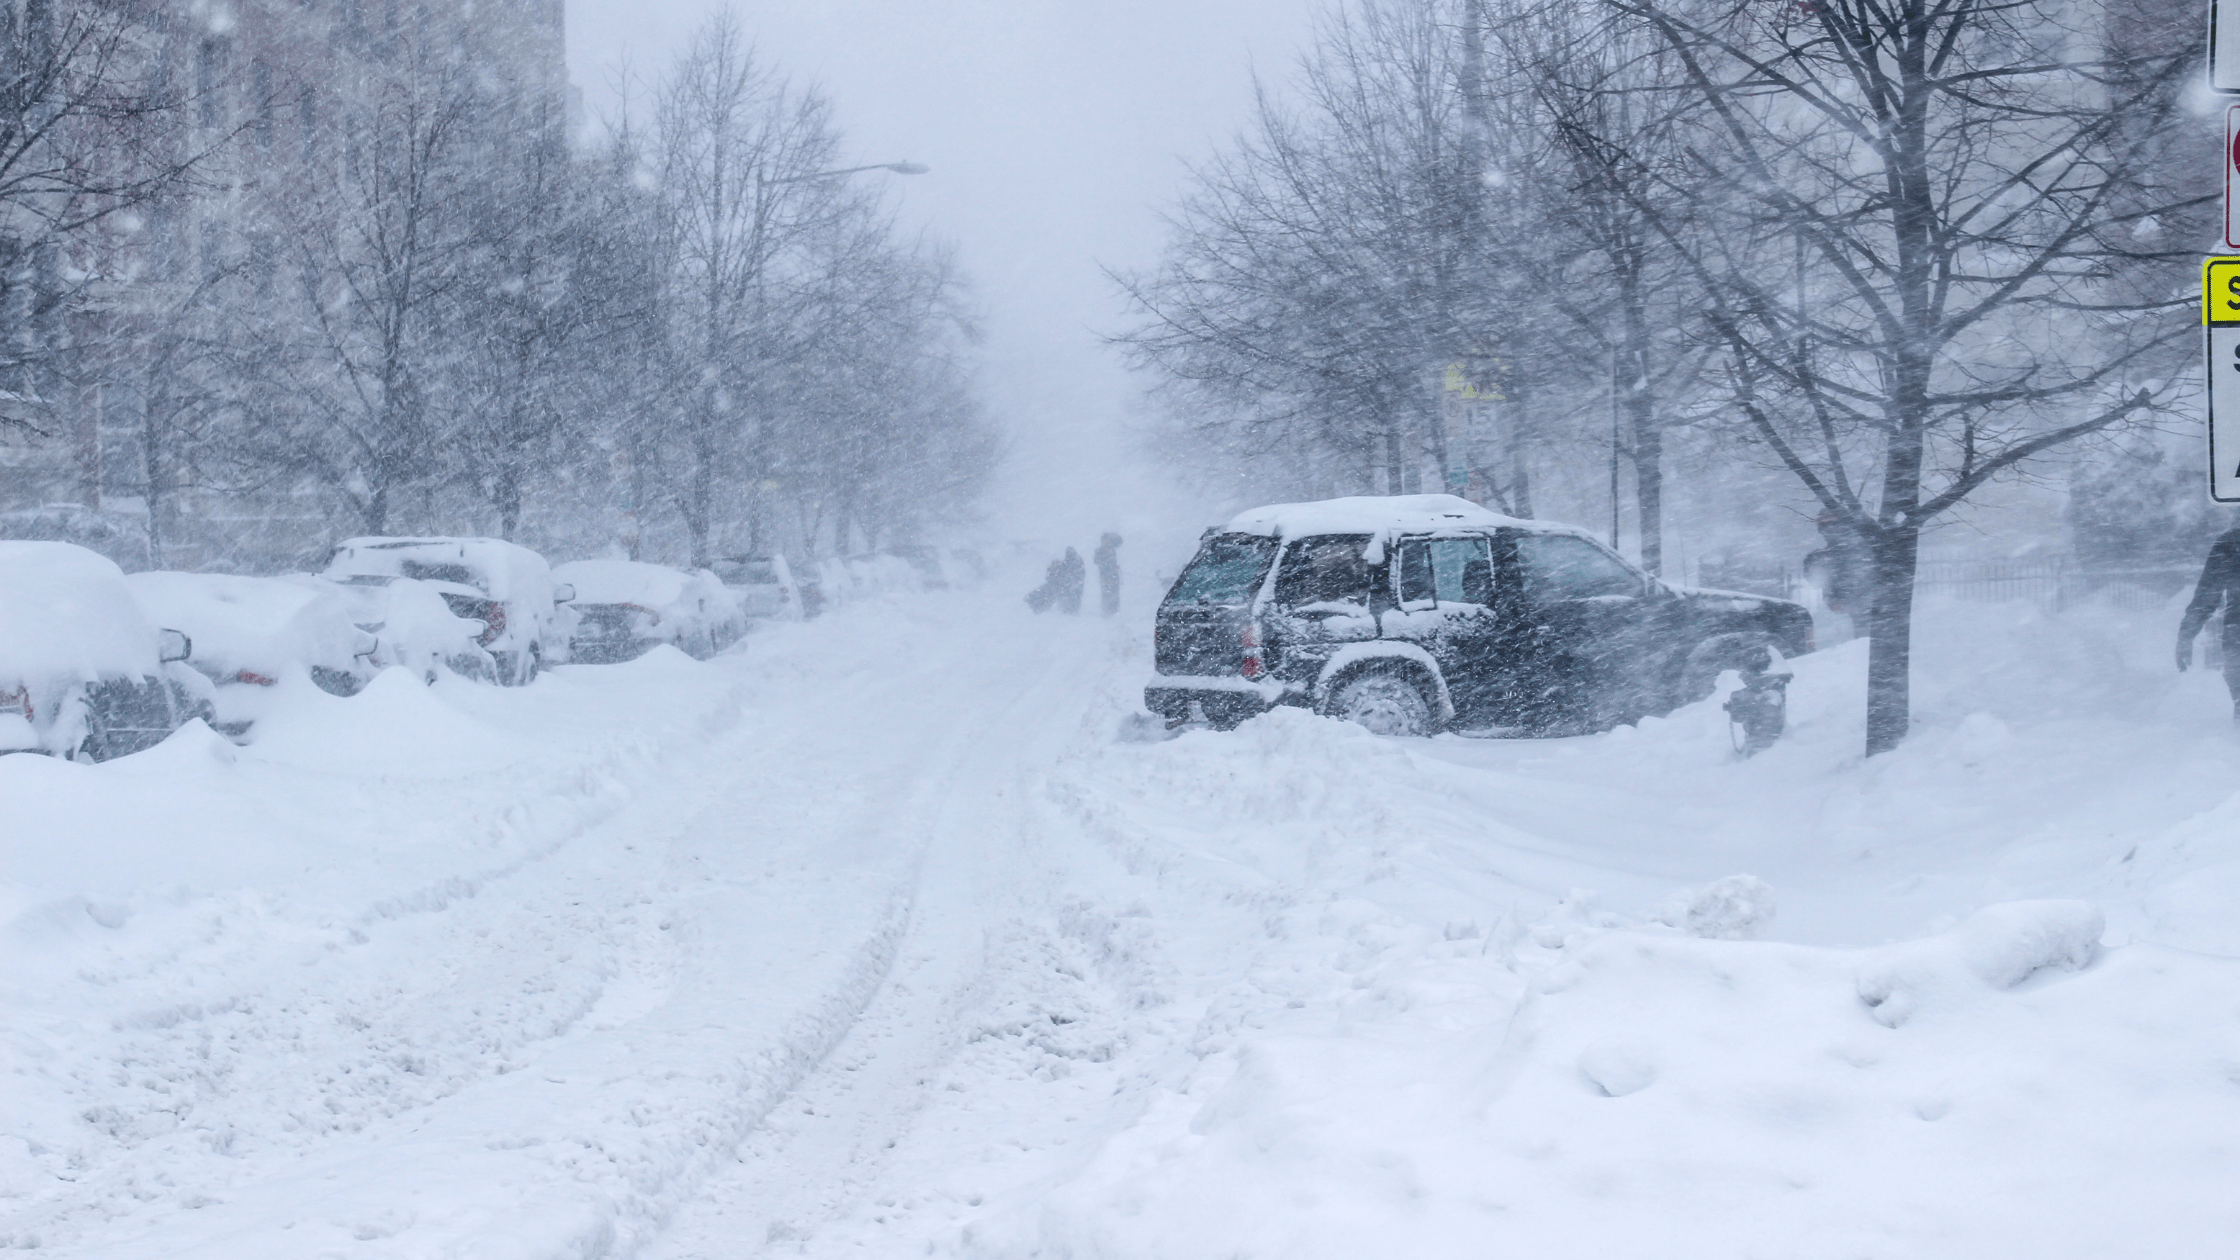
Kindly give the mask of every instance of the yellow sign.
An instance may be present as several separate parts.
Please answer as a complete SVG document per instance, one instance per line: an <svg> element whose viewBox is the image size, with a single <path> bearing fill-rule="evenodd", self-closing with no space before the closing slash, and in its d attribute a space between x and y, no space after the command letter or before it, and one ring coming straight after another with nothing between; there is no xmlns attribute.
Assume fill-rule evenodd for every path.
<svg viewBox="0 0 2240 1260"><path fill-rule="evenodd" d="M1444 370L1442 385L1445 392L1458 395L1465 400L1501 401L1501 396L1495 388L1489 385L1482 386L1471 381L1465 371L1463 363L1449 363ZM2233 264L2240 265L2240 259L2232 259ZM2232 317L2240 320L2240 313Z"/></svg>
<svg viewBox="0 0 2240 1260"><path fill-rule="evenodd" d="M2203 320L2205 325L2240 324L2240 257L2209 257L2204 260L2202 276L2203 298Z"/></svg>

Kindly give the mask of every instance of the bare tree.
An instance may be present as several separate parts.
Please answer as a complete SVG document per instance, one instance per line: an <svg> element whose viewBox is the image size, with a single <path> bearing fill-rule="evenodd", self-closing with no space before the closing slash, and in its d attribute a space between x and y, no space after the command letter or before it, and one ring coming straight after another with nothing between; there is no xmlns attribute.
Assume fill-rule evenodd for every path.
<svg viewBox="0 0 2240 1260"><path fill-rule="evenodd" d="M1870 755L1893 748L1907 732L1912 589L1921 530L1986 484L2067 441L2155 411L2174 388L2156 371L2171 347L2189 337L2182 292L2122 292L2109 281L2127 261L2175 256L2166 246L2138 241L2135 228L2192 200L2155 188L2159 138L2168 136L2191 46L2109 52L2105 32L2074 22L2079 10L2038 0L1828 0L1796 5L1605 0L1608 10L1657 39L1693 100L1690 178L1660 191L1720 217L1722 229L1681 240L1731 364L1733 405L1748 428L1841 525L1867 541L1874 564L1866 749ZM1641 191L1635 206L1662 222L1657 195Z"/></svg>
<svg viewBox="0 0 2240 1260"><path fill-rule="evenodd" d="M1510 90L1526 100L1510 111L1516 132L1546 137L1546 151L1520 173L1535 231L1497 245L1492 262L1521 279L1522 298L1568 324L1572 343L1606 367L1611 406L1623 422L1613 440L1634 472L1640 559L1651 574L1662 574L1667 431L1690 422L1704 364L1698 285L1674 244L1701 226L1669 192L1688 177L1676 148L1679 117L1665 52L1655 42L1594 10L1561 4L1504 8L1487 20Z"/></svg>
<svg viewBox="0 0 2240 1260"><path fill-rule="evenodd" d="M1478 203L1485 158L1456 86L1466 64L1455 24L1430 4L1399 0L1333 16L1303 71L1304 108L1288 112L1263 86L1251 133L1194 172L1195 189L1174 213L1168 257L1152 274L1115 276L1143 318L1116 339L1139 365L1157 369L1186 394L1210 445L1228 459L1266 459L1269 453L1303 447L1310 481L1358 486L1381 468L1389 492L1398 494L1427 457L1444 469L1451 464L1436 394L1441 371L1449 361L1501 359L1499 307L1481 301L1484 228Z"/></svg>
<svg viewBox="0 0 2240 1260"><path fill-rule="evenodd" d="M474 279L488 224L480 215L473 129L486 112L471 70L417 41L400 39L361 100L347 104L345 150L332 183L319 179L287 210L301 321L289 331L298 347L285 363L294 396L284 422L293 426L290 454L301 470L350 504L367 533L385 530L400 492L440 477L449 417L436 412L447 403L432 388L458 355L450 309Z"/></svg>
<svg viewBox="0 0 2240 1260"><path fill-rule="evenodd" d="M496 510L501 537L516 539L532 484L571 462L569 445L583 436L579 403L583 381L577 356L588 333L609 328L626 312L628 290L600 292L589 286L613 278L597 257L609 248L608 232L625 225L600 220L601 203L588 197L558 119L547 116L550 102L527 112L525 132L491 154L481 166L483 195L474 209L479 223L472 279L462 286L444 330L461 352L453 374L462 400L454 442L460 475Z"/></svg>

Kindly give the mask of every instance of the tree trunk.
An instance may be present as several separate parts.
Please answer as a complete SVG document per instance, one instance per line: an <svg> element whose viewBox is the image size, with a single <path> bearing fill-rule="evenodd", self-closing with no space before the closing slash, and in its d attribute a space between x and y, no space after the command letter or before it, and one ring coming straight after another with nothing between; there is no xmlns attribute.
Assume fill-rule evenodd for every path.
<svg viewBox="0 0 2240 1260"><path fill-rule="evenodd" d="M493 492L500 520L500 538L510 542L516 540L523 501L521 470L516 462L508 460L499 470Z"/></svg>
<svg viewBox="0 0 2240 1260"><path fill-rule="evenodd" d="M1866 626L1870 639L1868 675L1866 755L1870 757L1896 748L1908 734L1910 719L1910 627L1918 549L1918 530L1914 526L1886 524L1874 545L1874 589Z"/></svg>
<svg viewBox="0 0 2240 1260"><path fill-rule="evenodd" d="M140 414L145 507L147 515L146 533L151 567L158 570L165 569L163 516L169 501L162 439L156 417L164 404L161 399L144 401Z"/></svg>
<svg viewBox="0 0 2240 1260"><path fill-rule="evenodd" d="M1396 428L1388 427L1384 434L1387 480L1386 495L1400 495L1404 493L1403 469L1400 439Z"/></svg>
<svg viewBox="0 0 2240 1260"><path fill-rule="evenodd" d="M694 568L706 568L711 561L710 545L714 491L714 472L715 454L711 440L704 434L697 436L694 446L694 465L684 513L690 539L691 563Z"/></svg>
<svg viewBox="0 0 2240 1260"><path fill-rule="evenodd" d="M1662 489L1662 435L1644 405L1637 409L1632 446L1633 463L1636 470L1637 523L1641 566L1652 576L1662 576L1662 530L1661 511Z"/></svg>

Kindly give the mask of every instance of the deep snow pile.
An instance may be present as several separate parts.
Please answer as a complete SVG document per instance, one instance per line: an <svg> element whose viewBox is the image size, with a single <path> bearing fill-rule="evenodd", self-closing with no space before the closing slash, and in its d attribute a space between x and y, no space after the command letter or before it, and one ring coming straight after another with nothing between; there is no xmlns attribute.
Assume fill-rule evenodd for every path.
<svg viewBox="0 0 2240 1260"><path fill-rule="evenodd" d="M1871 764L1858 757L1862 645L1797 661L1790 738L1753 761L1736 759L1715 701L1601 736L1552 741L1392 740L1286 709L1234 731L1143 741L1135 713L1148 650L1140 630L954 594L879 598L697 663L667 649L627 666L566 668L518 690L383 675L350 701L303 688L240 749L193 728L152 752L99 767L0 758L7 1090L0 1092L0 1238L70 1256L718 1256L751 1254L1045 1256L2087 1256L2215 1254L2240 1228L2240 748L2217 679L2168 671L2169 615L1926 607L1911 741Z"/></svg>
<svg viewBox="0 0 2240 1260"><path fill-rule="evenodd" d="M1793 738L1756 762L1734 762L1709 704L1597 738L1538 745L1398 744L1283 711L1226 738L1201 734L1082 768L1083 791L1137 824L1122 831L1131 864L1252 899L1261 928L1197 959L1226 973L1142 1114L1057 1187L950 1236L970 1254L1252 1257L1530 1254L1592 1257L2212 1255L2240 1234L2240 937L2235 936L2240 750L2213 681L2165 674L2166 621L2087 609L2057 619L2015 608L1944 608L1924 616L1918 734L1902 751L1868 766L1856 757L1864 644L1798 662Z"/></svg>
<svg viewBox="0 0 2240 1260"><path fill-rule="evenodd" d="M1223 734L1077 748L1048 779L1048 843L1067 848L1078 900L1050 923L1098 923L994 1005L1030 1018L982 1019L955 1069L859 1207L815 1228L773 1220L785 1253L1028 1256L2066 1256L2213 1254L2240 1232L2240 943L2231 924L2240 814L2240 750L2216 680L2167 672L2168 617L2079 609L2058 618L2015 607L1929 607L1923 618L1916 735L1900 753L1867 764L1858 756L1864 644L1799 661L1791 739L1756 761L1736 760L1715 703L1598 737L1546 742L1392 741L1286 710ZM689 1218L657 1256L722 1255L723 1228ZM1129 701L1116 684L1102 710L1116 724Z"/></svg>

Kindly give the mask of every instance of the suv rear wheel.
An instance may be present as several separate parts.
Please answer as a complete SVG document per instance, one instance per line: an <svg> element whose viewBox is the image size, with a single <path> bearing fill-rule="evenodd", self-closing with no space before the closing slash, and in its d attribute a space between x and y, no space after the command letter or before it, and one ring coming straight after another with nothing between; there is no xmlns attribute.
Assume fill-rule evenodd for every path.
<svg viewBox="0 0 2240 1260"><path fill-rule="evenodd" d="M1411 676L1398 670L1370 668L1349 676L1334 689L1324 711L1331 716L1357 723L1373 733L1386 736L1428 736L1435 731L1434 710L1421 685Z"/></svg>

